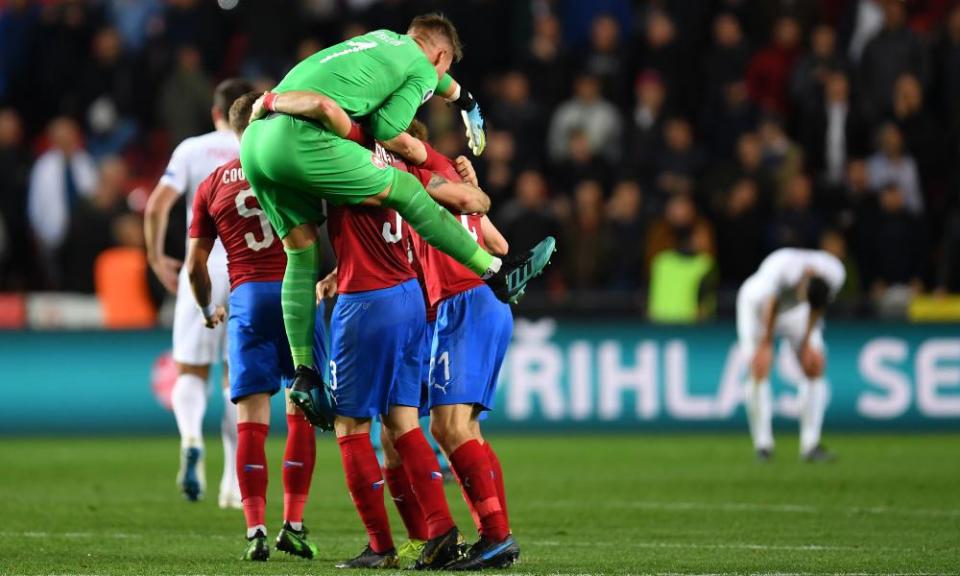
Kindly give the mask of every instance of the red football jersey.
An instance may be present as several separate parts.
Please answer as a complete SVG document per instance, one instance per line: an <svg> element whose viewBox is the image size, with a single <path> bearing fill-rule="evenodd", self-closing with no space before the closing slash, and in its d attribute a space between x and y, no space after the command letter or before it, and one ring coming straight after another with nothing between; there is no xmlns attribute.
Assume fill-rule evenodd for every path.
<svg viewBox="0 0 960 576"><path fill-rule="evenodd" d="M427 298L429 321L435 318L436 308L440 301L483 284L483 280L476 274L449 256L436 249L420 237L413 229L407 226L414 245L422 276L421 281L424 286ZM434 171L427 170L422 167L404 165L405 170L417 177L425 187L435 172L450 181L460 182L461 178L451 162L447 160L446 165L436 165L430 166ZM475 240L485 248L481 230L482 215L478 214L458 215L461 222Z"/></svg>
<svg viewBox="0 0 960 576"><path fill-rule="evenodd" d="M286 267L286 256L280 240L269 223L244 175L239 158L220 166L201 183L194 197L193 216L190 231L191 238L219 238L226 249L231 290L246 282L257 281L281 281Z"/></svg>
<svg viewBox="0 0 960 576"><path fill-rule="evenodd" d="M329 206L328 230L338 261L338 293L349 293L388 288L417 277L413 264L413 250L410 238L399 214L392 209L356 206ZM376 154L387 163L392 163L395 158L377 145Z"/></svg>

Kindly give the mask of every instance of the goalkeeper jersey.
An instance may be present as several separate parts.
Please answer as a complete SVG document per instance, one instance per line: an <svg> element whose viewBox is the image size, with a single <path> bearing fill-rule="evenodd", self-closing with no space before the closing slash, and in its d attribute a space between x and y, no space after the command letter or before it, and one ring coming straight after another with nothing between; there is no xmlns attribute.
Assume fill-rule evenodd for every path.
<svg viewBox="0 0 960 576"><path fill-rule="evenodd" d="M290 91L311 91L329 96L353 118L367 117L373 137L380 141L392 139L409 126L418 108L433 95L439 79L436 71L412 37L387 30L376 30L335 45L316 53L297 64L281 81L274 90L279 93Z"/></svg>

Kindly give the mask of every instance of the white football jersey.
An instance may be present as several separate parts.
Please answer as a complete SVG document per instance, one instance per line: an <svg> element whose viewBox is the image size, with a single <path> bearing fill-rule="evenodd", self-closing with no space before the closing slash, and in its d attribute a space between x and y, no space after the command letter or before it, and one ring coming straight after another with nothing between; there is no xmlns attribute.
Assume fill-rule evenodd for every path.
<svg viewBox="0 0 960 576"><path fill-rule="evenodd" d="M801 303L797 299L797 287L808 269L825 280L829 287L831 300L835 297L845 282L845 269L840 260L825 251L789 248L783 248L775 251L765 258L758 270L744 284L743 289L751 304L759 306L776 295L778 304L778 313L783 313Z"/></svg>
<svg viewBox="0 0 960 576"><path fill-rule="evenodd" d="M239 157L240 142L232 131L214 131L198 136L185 139L175 149L160 182L171 187L181 194L187 194L187 229L189 230L192 218L192 206L197 187L220 165ZM208 263L209 267L226 268L226 253L218 238L211 253Z"/></svg>

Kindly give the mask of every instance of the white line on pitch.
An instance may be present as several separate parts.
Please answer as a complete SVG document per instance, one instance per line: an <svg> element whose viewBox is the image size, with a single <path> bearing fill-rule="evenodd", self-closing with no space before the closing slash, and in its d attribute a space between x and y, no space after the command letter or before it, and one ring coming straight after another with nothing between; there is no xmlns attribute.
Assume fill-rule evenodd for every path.
<svg viewBox="0 0 960 576"><path fill-rule="evenodd" d="M589 506L619 509L627 508L649 510L684 511L714 511L737 512L751 511L806 514L846 512L851 514L900 515L930 517L960 517L960 509L922 509L896 508L884 506L862 507L841 507L835 508L802 504L778 503L723 502L719 503L679 501L674 502L658 501L639 501L621 500L613 501L590 502ZM522 502L521 506L552 508L581 507L584 503L578 500L535 501Z"/></svg>

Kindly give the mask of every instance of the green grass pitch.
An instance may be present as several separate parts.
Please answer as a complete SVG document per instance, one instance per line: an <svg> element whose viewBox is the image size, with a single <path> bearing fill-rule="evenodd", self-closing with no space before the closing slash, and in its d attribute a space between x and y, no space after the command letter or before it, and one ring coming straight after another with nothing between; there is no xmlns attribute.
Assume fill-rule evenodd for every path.
<svg viewBox="0 0 960 576"><path fill-rule="evenodd" d="M795 442L783 433L775 461L765 466L754 461L745 435L669 436L665 435L492 437L504 464L513 529L523 548L522 562L508 572L522 574L774 574L924 575L960 573L960 435L835 436L829 440L841 458L830 465L809 465L798 462ZM335 444L326 436L318 444L318 465L306 519L322 555L312 563L275 553L267 565L241 563L243 520L240 511L219 511L215 502L220 460L217 437L209 438L208 477L214 489L206 501L194 505L181 500L174 488L178 441L170 438L34 439L3 438L0 445L0 574L333 574L332 564L359 551L364 543L361 525L346 494ZM267 511L272 531L278 527L281 501L279 438L269 446L272 469ZM458 492L451 485L448 496L460 526L473 535L472 525ZM393 529L399 540L403 527L394 514Z"/></svg>

